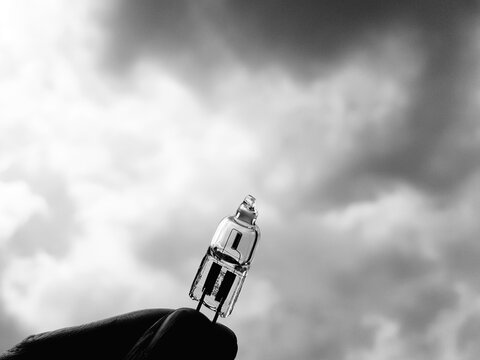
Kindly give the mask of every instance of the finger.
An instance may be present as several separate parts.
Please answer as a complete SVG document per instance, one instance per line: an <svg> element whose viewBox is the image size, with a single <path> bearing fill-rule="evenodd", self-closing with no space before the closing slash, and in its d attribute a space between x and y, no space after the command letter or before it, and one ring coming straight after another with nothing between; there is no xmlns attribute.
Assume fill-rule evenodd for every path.
<svg viewBox="0 0 480 360"><path fill-rule="evenodd" d="M62 329L31 336L1 356L0 360L38 359L43 357L51 359L122 359L145 332L155 323L160 323L174 310L166 309L148 309L129 313L84 325Z"/></svg>
<svg viewBox="0 0 480 360"><path fill-rule="evenodd" d="M213 332L211 337L209 341L210 346L215 350L215 352L218 356L212 357L215 359L235 359L238 349L237 338L234 332L230 329L224 325L216 323L213 327Z"/></svg>
<svg viewBox="0 0 480 360"><path fill-rule="evenodd" d="M237 342L235 334L225 326L218 324L212 324L208 318L202 314L191 309L179 309L168 316L162 323L155 326L146 333L139 341L127 356L126 360L168 359L191 358L226 359L234 359L237 352Z"/></svg>

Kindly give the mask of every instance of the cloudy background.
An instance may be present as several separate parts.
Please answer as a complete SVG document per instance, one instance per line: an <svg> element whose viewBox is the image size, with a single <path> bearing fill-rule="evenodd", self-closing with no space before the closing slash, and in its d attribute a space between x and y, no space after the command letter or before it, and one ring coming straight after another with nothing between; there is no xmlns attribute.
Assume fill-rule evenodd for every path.
<svg viewBox="0 0 480 360"><path fill-rule="evenodd" d="M34 1L0 0L0 352L32 333L77 324L141 308L195 306L186 295L200 260L221 217L232 214L247 193L257 197L262 238L253 267L233 315L223 321L239 336L239 359L478 359L480 330L480 20L477 1L352 1L187 1L123 0L67 2L58 0Z"/></svg>

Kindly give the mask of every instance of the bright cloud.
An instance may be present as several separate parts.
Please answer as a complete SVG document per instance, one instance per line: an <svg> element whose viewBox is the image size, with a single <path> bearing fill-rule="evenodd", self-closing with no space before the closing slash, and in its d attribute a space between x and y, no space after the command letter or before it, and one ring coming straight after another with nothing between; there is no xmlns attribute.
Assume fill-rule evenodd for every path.
<svg viewBox="0 0 480 360"><path fill-rule="evenodd" d="M11 182L7 183L0 183L0 244L7 241L19 227L23 225L32 215L38 213L48 217L48 207L43 198L32 192L32 191L25 182Z"/></svg>

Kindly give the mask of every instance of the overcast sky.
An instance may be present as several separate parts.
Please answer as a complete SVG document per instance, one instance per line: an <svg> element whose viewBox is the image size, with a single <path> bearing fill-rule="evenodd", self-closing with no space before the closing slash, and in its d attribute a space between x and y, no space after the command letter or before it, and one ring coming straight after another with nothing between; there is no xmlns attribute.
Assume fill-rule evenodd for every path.
<svg viewBox="0 0 480 360"><path fill-rule="evenodd" d="M238 334L240 359L408 359L471 360L480 358L480 184L480 27L477 1L329 1L237 1L121 0L72 2L0 0L0 352L29 334L77 324L141 308L195 306L187 295L193 276L220 219L233 213L246 194L257 197L262 241L233 315L222 321Z"/></svg>

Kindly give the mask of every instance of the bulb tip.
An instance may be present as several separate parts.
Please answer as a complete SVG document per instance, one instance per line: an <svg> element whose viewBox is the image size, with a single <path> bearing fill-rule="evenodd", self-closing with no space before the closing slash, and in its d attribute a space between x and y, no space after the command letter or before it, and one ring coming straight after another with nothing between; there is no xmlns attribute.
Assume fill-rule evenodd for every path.
<svg viewBox="0 0 480 360"><path fill-rule="evenodd" d="M255 197L251 195L247 195L244 200L244 202L248 207L250 210L254 210L255 209L255 205L256 201Z"/></svg>

